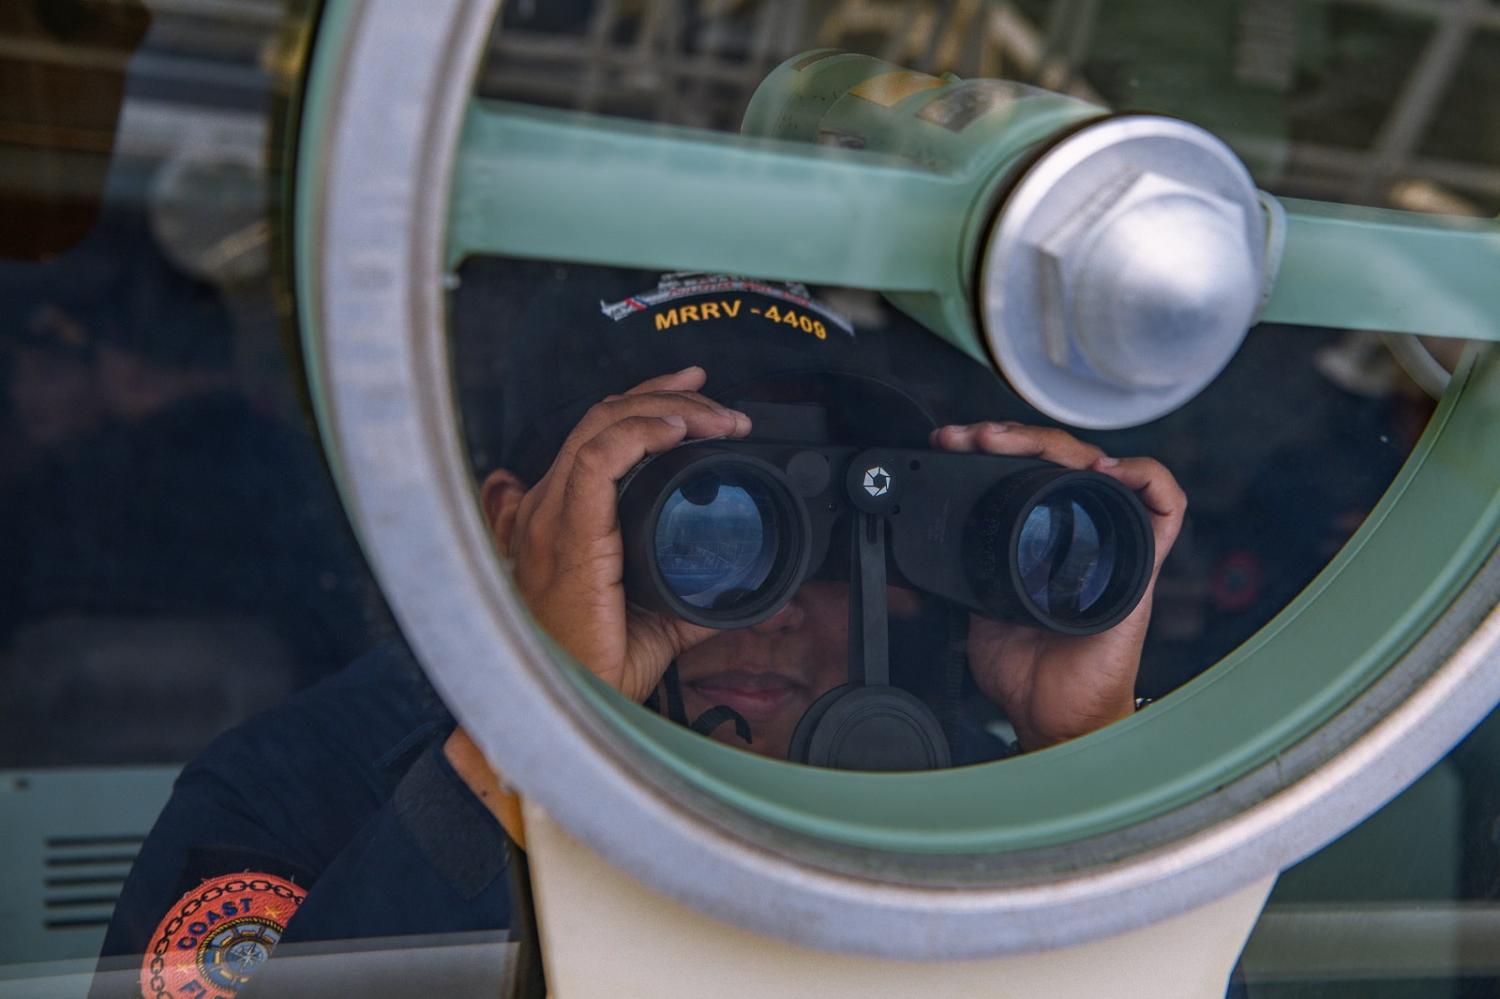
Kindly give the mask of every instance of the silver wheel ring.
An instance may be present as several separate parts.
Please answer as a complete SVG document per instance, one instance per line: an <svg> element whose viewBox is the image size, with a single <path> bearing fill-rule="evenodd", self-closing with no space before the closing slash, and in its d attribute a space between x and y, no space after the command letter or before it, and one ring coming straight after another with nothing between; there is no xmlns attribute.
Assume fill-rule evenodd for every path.
<svg viewBox="0 0 1500 999"><path fill-rule="evenodd" d="M1500 559L1494 557L1422 640L1355 702L1278 761L1166 816L1096 840L985 859L987 883L952 887L975 858L931 858L856 851L789 833L740 814L649 765L580 703L490 549L456 422L448 368L442 283L448 191L469 86L499 0L434 0L417 20L400 0L370 0L350 6L341 50L319 47L334 113L298 190L312 202L300 255L305 256L304 317L326 334L308 358L324 400L323 425L341 468L345 499L400 623L442 694L505 775L576 837L637 879L708 914L771 936L829 950L911 959L957 959L1048 949L1115 934L1201 906L1293 863L1351 828L1433 765L1500 697L1500 670L1485 670L1500 646Z"/></svg>

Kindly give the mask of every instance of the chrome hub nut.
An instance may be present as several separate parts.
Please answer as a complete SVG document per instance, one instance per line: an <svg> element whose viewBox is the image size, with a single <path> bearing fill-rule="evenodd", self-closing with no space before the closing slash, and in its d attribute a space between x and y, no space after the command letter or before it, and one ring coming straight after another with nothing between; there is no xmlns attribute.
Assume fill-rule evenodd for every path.
<svg viewBox="0 0 1500 999"><path fill-rule="evenodd" d="M1026 400L1048 416L1079 427L1108 428L1137 425L1167 414L1199 393L1231 359L1255 318L1265 284L1266 222L1259 194L1244 167L1220 141L1188 122L1151 116L1126 116L1102 120L1064 139L1026 171L999 212L981 265L980 292L983 332L1001 371Z"/></svg>

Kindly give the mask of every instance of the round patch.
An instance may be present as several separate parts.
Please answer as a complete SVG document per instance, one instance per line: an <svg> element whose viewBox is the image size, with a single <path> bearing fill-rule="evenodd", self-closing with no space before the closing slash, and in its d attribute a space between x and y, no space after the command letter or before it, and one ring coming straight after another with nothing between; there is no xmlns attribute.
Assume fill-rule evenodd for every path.
<svg viewBox="0 0 1500 999"><path fill-rule="evenodd" d="M140 982L143 995L155 999L231 999L270 956L285 927L306 895L304 890L287 880L267 874L248 872L209 879L182 897L173 907L153 934L152 943L143 963Z"/></svg>

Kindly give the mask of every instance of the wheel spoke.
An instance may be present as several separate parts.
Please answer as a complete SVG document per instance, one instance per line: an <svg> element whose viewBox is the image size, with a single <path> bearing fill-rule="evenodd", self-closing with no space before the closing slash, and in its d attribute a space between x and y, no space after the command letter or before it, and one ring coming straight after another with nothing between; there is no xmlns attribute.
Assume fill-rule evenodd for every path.
<svg viewBox="0 0 1500 999"><path fill-rule="evenodd" d="M1438 335L1490 341L1500 340L1500 223L1283 198L1286 214L1285 253L1271 298L1260 318L1264 321L1341 328Z"/></svg>
<svg viewBox="0 0 1500 999"><path fill-rule="evenodd" d="M894 291L934 290L952 286L959 269L960 235L972 198L960 181L873 154L690 130L507 103L476 101L471 107L462 142L449 222L449 262L479 253L624 266L723 272Z"/></svg>

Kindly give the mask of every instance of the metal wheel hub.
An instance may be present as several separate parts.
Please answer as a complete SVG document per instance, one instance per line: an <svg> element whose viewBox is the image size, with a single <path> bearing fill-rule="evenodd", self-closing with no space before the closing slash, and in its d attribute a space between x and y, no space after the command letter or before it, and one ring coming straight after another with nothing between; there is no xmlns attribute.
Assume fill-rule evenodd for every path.
<svg viewBox="0 0 1500 999"><path fill-rule="evenodd" d="M1000 210L983 257L980 284L984 335L1005 376L1030 403L1050 416L1075 426L1100 428L1136 425L1166 415L1203 389L1232 358L1253 321L1264 281L1265 225L1256 188L1239 160L1217 139L1187 122L1151 116L1126 116L1101 120L1065 138L1028 169Z"/></svg>

